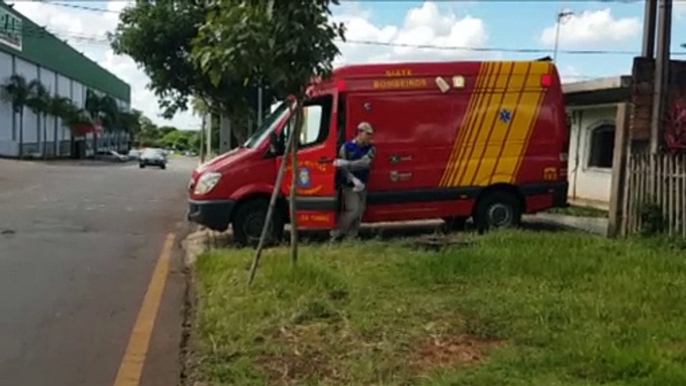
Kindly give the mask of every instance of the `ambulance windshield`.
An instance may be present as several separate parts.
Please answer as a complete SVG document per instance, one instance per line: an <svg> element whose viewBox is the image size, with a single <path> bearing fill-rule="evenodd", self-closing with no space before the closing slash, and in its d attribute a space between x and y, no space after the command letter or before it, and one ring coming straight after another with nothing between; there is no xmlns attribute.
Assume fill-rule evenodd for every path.
<svg viewBox="0 0 686 386"><path fill-rule="evenodd" d="M242 147L249 148L255 148L261 144L279 124L289 112L288 103L282 102L266 119L261 126L245 143Z"/></svg>

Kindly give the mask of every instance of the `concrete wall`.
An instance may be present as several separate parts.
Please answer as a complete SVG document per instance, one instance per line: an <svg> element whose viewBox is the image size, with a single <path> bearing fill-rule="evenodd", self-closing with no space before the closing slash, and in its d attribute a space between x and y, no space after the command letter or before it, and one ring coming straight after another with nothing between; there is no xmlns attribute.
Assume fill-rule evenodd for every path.
<svg viewBox="0 0 686 386"><path fill-rule="evenodd" d="M11 104L0 101L0 155L15 156L18 154L18 149L14 140L15 133L14 131ZM0 52L0 79L6 79L13 74L13 60L12 56L4 52Z"/></svg>
<svg viewBox="0 0 686 386"><path fill-rule="evenodd" d="M602 168L589 166L591 151L592 133L594 129L606 124L614 124L617 110L615 105L607 106L592 106L576 107L569 110L572 120L569 159L569 197L572 202L587 202L595 206L605 207L609 205L612 174L612 168ZM611 152L611 148L602 150Z"/></svg>

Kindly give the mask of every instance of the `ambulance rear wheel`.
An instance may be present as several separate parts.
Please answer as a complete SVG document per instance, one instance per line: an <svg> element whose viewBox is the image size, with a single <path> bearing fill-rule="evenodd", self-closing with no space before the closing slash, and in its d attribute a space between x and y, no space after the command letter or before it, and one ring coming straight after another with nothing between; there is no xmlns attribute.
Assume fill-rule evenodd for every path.
<svg viewBox="0 0 686 386"><path fill-rule="evenodd" d="M475 212L474 219L478 230L482 231L495 228L511 228L516 227L521 223L522 210L519 200L512 193L501 191L494 191L481 198L478 202Z"/></svg>
<svg viewBox="0 0 686 386"><path fill-rule="evenodd" d="M234 240L238 245L256 247L259 243L259 241L266 217L269 204L267 200L258 199L248 201L241 204L237 209L233 217L232 227ZM272 245L277 244L282 240L284 231L285 222L281 211L275 209L272 214L272 218L265 242L265 245Z"/></svg>

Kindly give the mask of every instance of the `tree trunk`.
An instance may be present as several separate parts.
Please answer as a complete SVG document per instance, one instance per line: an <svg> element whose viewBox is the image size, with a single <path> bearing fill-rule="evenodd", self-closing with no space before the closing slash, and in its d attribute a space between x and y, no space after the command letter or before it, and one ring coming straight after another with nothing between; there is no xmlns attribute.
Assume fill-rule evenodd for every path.
<svg viewBox="0 0 686 386"><path fill-rule="evenodd" d="M290 149L296 141L297 136L292 131L290 137L288 140L282 159L282 161L272 193L268 209L255 256L251 267L247 284L249 288L253 281L258 267L267 233L269 227L271 223L272 214L275 208L276 202L283 180L288 162L288 157ZM290 125L291 120L289 118L288 125Z"/></svg>
<svg viewBox="0 0 686 386"><path fill-rule="evenodd" d="M43 156L44 160L47 160L47 115L44 115L43 118Z"/></svg>
<svg viewBox="0 0 686 386"><path fill-rule="evenodd" d="M19 127L20 125L19 140L19 149L18 155L19 153L19 159L23 159L23 146L24 138L23 133L24 135L23 125L24 121L23 118L24 114L23 111L23 107L21 112L20 110L19 116L20 114L20 120Z"/></svg>
<svg viewBox="0 0 686 386"><path fill-rule="evenodd" d="M58 142L58 117L54 115L54 153L53 158L58 158L60 149L61 148L59 143Z"/></svg>
<svg viewBox="0 0 686 386"><path fill-rule="evenodd" d="M298 233L297 210L296 204L298 180L299 180L298 159L297 154L301 128L302 124L302 105L299 100L295 112L295 127L292 131L295 138L291 151L292 161L292 181L290 195L290 213L291 235L291 262L292 266L297 265L298 255Z"/></svg>
<svg viewBox="0 0 686 386"><path fill-rule="evenodd" d="M204 140L206 121L206 115L202 113L201 126L199 136L199 145L200 149L199 150L199 154L200 162L204 164L205 156L204 148L205 140Z"/></svg>

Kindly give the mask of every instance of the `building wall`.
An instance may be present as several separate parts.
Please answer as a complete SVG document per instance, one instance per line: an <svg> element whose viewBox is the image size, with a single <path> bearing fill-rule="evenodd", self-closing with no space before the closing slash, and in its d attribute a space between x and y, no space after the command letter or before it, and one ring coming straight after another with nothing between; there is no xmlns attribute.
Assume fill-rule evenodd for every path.
<svg viewBox="0 0 686 386"><path fill-rule="evenodd" d="M12 44L7 44L3 37L7 35L6 31L0 34L0 83L4 83L12 74L22 75L28 83L35 79L40 80L52 94L68 98L78 107L83 108L85 103L86 91L90 89L101 95L109 95L116 99L119 104L128 108L130 101L130 86L62 41L13 10L0 0L0 14L4 15L8 13L21 19L21 28L9 26L22 33L14 34L16 39ZM44 120L26 107L23 116L23 154L42 153L44 145L48 155L68 155L71 147L71 136L69 128L63 126L62 121L51 116ZM0 156L16 157L19 153L20 127L20 114L13 114L11 104L0 100ZM0 30L6 29L8 25L2 25Z"/></svg>
<svg viewBox="0 0 686 386"><path fill-rule="evenodd" d="M7 103L0 103L0 155L7 154L17 154L16 144L14 141L14 135L15 137L13 122L11 105ZM5 79L13 74L13 61L12 56L3 52L0 52L0 79Z"/></svg>
<svg viewBox="0 0 686 386"><path fill-rule="evenodd" d="M588 106L571 108L569 112L572 119L569 158L569 197L572 202L587 202L596 206L605 207L609 206L612 175L611 166L599 167L593 165L592 152L601 150L603 158L611 155L613 147L607 148L607 140L610 136L609 132L606 136L605 146L600 147L598 141L594 144L594 129L596 133L615 123L617 106L611 105L609 106Z"/></svg>
<svg viewBox="0 0 686 386"><path fill-rule="evenodd" d="M62 74L73 79L77 79L90 88L99 90L119 99L130 102L130 86L114 75L107 71L59 38L48 32L0 0L0 13L10 13L21 20L21 34L17 35L21 43L21 49L17 49L6 44L0 44L0 50L9 53L16 55L23 59Z"/></svg>

